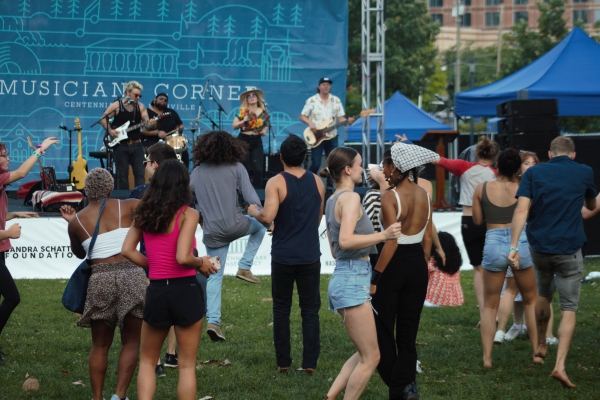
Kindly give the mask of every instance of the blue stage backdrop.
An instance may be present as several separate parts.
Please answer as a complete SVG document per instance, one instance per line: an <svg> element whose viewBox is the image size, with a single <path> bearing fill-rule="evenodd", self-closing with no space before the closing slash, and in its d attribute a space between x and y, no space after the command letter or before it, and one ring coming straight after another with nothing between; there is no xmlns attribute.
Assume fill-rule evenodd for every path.
<svg viewBox="0 0 600 400"><path fill-rule="evenodd" d="M77 134L73 133L73 153L69 154L68 134L58 128L61 123L70 128L74 127L74 118L80 118L83 131L83 153L92 169L100 164L88 156L88 152L101 150L104 132L99 125L89 128L116 97L122 94L125 82L137 79L144 87L142 101L147 107L157 93L166 92L169 96L169 106L179 113L186 126L186 134L191 145L192 135L189 129L200 108L219 123L218 102L226 112L221 114L223 130L232 131L231 125L239 106L238 95L245 90L257 87L265 92L272 119L274 139L263 138L265 152L277 152L280 143L289 133L301 134L305 126L298 119L306 98L315 94L319 77L328 76L334 81L333 92L344 100L347 56L347 0L307 1L258 0L250 3L242 0L13 0L0 2L0 98L4 105L0 113L0 140L8 146L13 169L31 154L27 141L27 135L37 144L50 135L61 140L61 146L49 150L43 161L45 165L55 167L59 179L67 179L69 160L77 157ZM212 129L209 121L204 117L200 122L200 134ZM37 165L25 180L18 183L39 179Z"/></svg>

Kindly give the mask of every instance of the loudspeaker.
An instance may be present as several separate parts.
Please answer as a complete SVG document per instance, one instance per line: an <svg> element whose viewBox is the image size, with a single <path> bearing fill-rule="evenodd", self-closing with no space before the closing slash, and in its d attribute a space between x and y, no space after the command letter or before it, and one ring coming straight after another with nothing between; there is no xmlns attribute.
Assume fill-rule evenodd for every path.
<svg viewBox="0 0 600 400"><path fill-rule="evenodd" d="M558 104L557 99L547 99L543 100L513 100L497 105L497 116L500 117L535 116L553 116L558 114Z"/></svg>
<svg viewBox="0 0 600 400"><path fill-rule="evenodd" d="M523 117L509 117L503 120L500 120L498 126L499 134L531 133L559 132L558 119L556 116L527 116Z"/></svg>

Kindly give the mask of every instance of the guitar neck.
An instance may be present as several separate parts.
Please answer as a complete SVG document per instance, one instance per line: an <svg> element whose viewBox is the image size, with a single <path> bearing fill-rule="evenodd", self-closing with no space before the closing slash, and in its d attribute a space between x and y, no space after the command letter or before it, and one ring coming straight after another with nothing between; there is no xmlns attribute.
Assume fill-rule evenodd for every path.
<svg viewBox="0 0 600 400"><path fill-rule="evenodd" d="M81 159L82 157L82 135L81 130L78 130L78 158Z"/></svg>
<svg viewBox="0 0 600 400"><path fill-rule="evenodd" d="M346 121L336 123L335 125L328 127L323 130L324 133L327 133L340 127L348 124L348 119L344 120ZM350 118L356 119L356 118L361 115L357 115Z"/></svg>

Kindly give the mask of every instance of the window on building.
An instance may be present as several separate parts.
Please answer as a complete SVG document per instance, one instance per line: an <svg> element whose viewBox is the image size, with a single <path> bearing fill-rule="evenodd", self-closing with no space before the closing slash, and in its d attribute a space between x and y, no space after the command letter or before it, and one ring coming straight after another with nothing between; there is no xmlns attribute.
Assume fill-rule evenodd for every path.
<svg viewBox="0 0 600 400"><path fill-rule="evenodd" d="M485 5L491 6L495 5L499 5L500 4L500 0L485 0Z"/></svg>
<svg viewBox="0 0 600 400"><path fill-rule="evenodd" d="M596 22L600 21L600 10L594 10L594 21Z"/></svg>
<svg viewBox="0 0 600 400"><path fill-rule="evenodd" d="M438 22L440 26L443 26L443 14L431 14L431 21L434 22Z"/></svg>
<svg viewBox="0 0 600 400"><path fill-rule="evenodd" d="M497 12L488 12L490 13L485 13L485 26L498 26L499 24L499 13Z"/></svg>
<svg viewBox="0 0 600 400"><path fill-rule="evenodd" d="M513 0L513 4L516 5L526 5L528 4L528 0Z"/></svg>
<svg viewBox="0 0 600 400"><path fill-rule="evenodd" d="M465 6L471 6L471 0L462 0L462 5ZM600 0L597 0L599 1L600 1Z"/></svg>
<svg viewBox="0 0 600 400"><path fill-rule="evenodd" d="M573 0L573 3L585 3L588 1L586 0Z"/></svg>
<svg viewBox="0 0 600 400"><path fill-rule="evenodd" d="M471 13L464 13L462 17L462 21L461 26L464 27L470 27L471 25Z"/></svg>
<svg viewBox="0 0 600 400"><path fill-rule="evenodd" d="M528 12L514 12L514 18L513 22L514 24L518 24L521 20L522 21L528 22Z"/></svg>
<svg viewBox="0 0 600 400"><path fill-rule="evenodd" d="M429 7L442 7L443 5L443 0L429 0Z"/></svg>
<svg viewBox="0 0 600 400"><path fill-rule="evenodd" d="M588 22L588 11L586 10L573 10L572 15L572 21L574 22L578 20L581 20L582 22L587 24Z"/></svg>

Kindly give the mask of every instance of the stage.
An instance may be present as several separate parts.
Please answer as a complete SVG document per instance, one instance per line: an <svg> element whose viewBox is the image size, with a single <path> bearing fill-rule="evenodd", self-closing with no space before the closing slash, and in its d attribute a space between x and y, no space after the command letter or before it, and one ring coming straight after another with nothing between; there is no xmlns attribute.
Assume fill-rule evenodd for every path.
<svg viewBox="0 0 600 400"><path fill-rule="evenodd" d="M56 212L39 212L40 218L22 219L14 219L7 222L7 228L14 223L19 223L22 228L21 238L11 241L13 249L6 253L6 262L8 268L15 279L44 279L69 278L73 271L81 261L70 252L70 243L67 231L67 222ZM463 257L463 269L471 269L460 233L461 212L433 212L433 218L438 230L448 232L455 236ZM255 275L269 275L271 267L270 257L271 243L271 236L266 235L255 258L252 270ZM237 264L241 257L248 239L241 238L230 245L225 274L234 275L237 271ZM322 234L320 238L322 274L332 274L335 262L332 256L326 234ZM32 211L32 206L23 206L23 199L9 198L9 211ZM202 231L199 226L196 233L199 254L205 254L205 249L202 243ZM325 223L323 219L318 232L325 232ZM116 194L123 195L128 191L123 191Z"/></svg>

